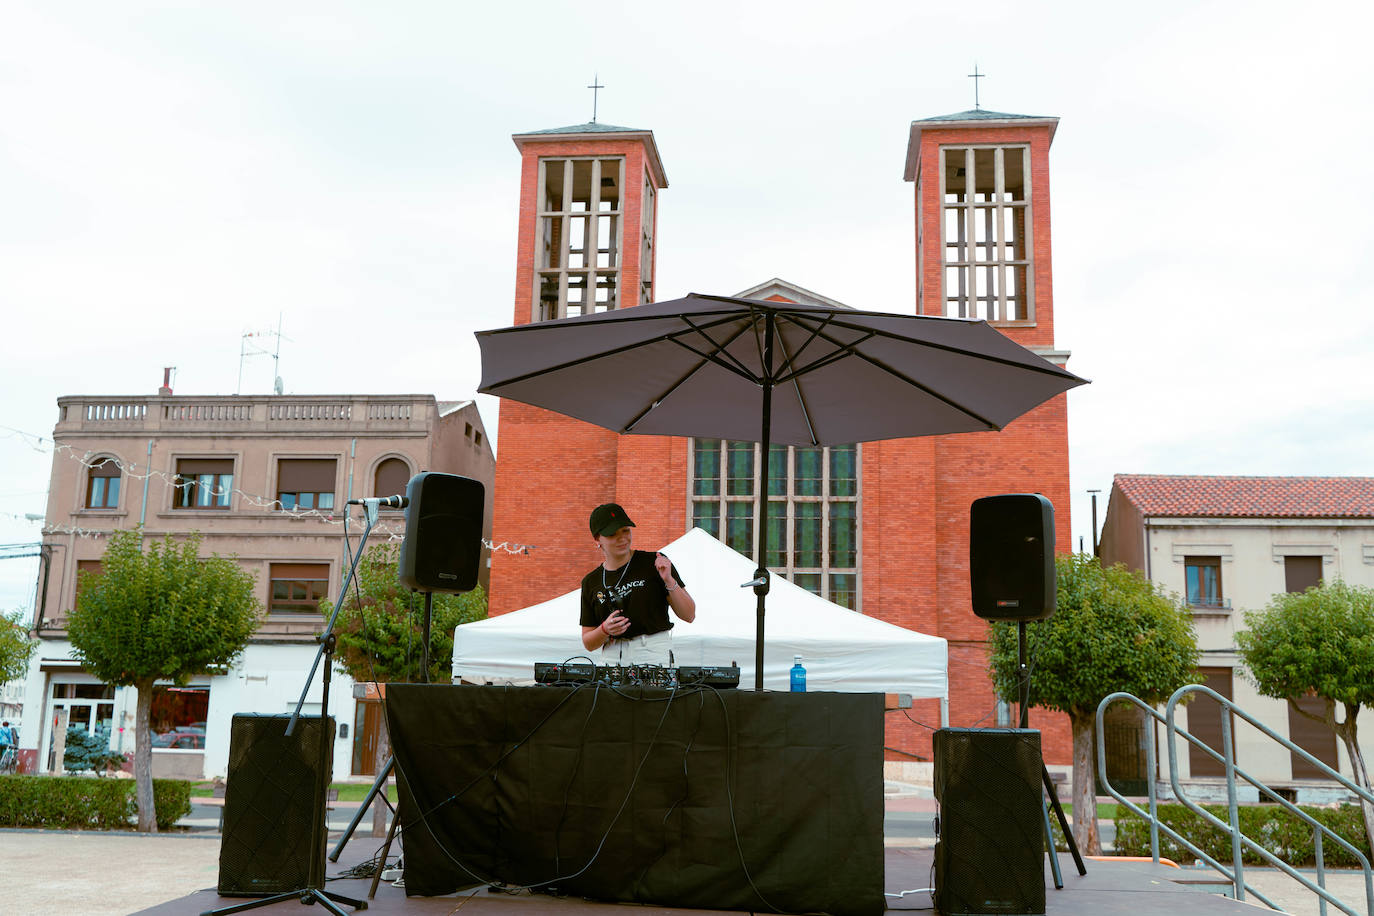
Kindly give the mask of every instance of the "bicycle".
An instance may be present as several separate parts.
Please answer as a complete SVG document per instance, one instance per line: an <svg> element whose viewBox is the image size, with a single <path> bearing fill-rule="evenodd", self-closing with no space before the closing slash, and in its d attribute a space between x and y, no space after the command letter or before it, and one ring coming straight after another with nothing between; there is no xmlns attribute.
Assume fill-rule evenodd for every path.
<svg viewBox="0 0 1374 916"><path fill-rule="evenodd" d="M16 773L17 769L17 755L13 747L7 746L0 755L0 775L11 775Z"/></svg>

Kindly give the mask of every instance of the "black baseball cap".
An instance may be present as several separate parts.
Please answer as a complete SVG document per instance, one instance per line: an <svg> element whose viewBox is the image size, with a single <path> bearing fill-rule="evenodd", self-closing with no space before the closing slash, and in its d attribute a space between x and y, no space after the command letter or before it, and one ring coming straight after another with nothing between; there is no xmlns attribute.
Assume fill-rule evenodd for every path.
<svg viewBox="0 0 1374 916"><path fill-rule="evenodd" d="M620 505L613 503L608 503L597 506L590 515L590 531L596 537L613 535L623 527L635 527L635 523L631 521L624 509Z"/></svg>

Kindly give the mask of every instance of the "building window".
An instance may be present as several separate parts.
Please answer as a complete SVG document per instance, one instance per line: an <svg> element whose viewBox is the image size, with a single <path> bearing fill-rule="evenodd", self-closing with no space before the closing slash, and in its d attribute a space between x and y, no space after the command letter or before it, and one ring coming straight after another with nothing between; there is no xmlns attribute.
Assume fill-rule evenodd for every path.
<svg viewBox="0 0 1374 916"><path fill-rule="evenodd" d="M1323 581L1322 570L1323 557L1319 556L1284 556L1285 590L1290 593L1303 592L1309 588L1321 585Z"/></svg>
<svg viewBox="0 0 1374 916"><path fill-rule="evenodd" d="M318 602L327 596L329 573L329 565L324 563L271 563L270 568L270 591L269 614L274 616L287 615L295 616L306 615L318 617Z"/></svg>
<svg viewBox="0 0 1374 916"><path fill-rule="evenodd" d="M110 458L102 458L96 460L89 468L85 507L97 509L112 509L117 507L120 492L121 472L116 459Z"/></svg>
<svg viewBox="0 0 1374 916"><path fill-rule="evenodd" d="M1194 697L1187 707L1187 731L1218 754L1225 754L1222 725L1223 716L1231 717L1231 713L1210 695L1202 694ZM1233 699L1233 668L1198 668L1195 682L1208 688L1229 701ZM1191 778L1225 776L1225 766L1190 741L1188 751ZM1231 752L1235 760L1235 724L1233 718L1230 723Z"/></svg>
<svg viewBox="0 0 1374 916"><path fill-rule="evenodd" d="M58 712L64 708L68 714L67 727L93 733L103 730L107 735L114 731L114 687L104 684L56 682L52 685L49 723L53 723ZM48 735L46 754L46 770L51 773L56 767L56 742L52 727L47 727Z"/></svg>
<svg viewBox="0 0 1374 916"><path fill-rule="evenodd" d="M203 750L205 746L206 726L208 715L209 688L197 687L154 686L153 691L150 720L152 736L152 748L160 749Z"/></svg>
<svg viewBox="0 0 1374 916"><path fill-rule="evenodd" d="M75 591L75 598L78 603L85 588L95 584L95 579L103 573L103 560L77 560L77 577Z"/></svg>
<svg viewBox="0 0 1374 916"><path fill-rule="evenodd" d="M333 459L279 459L278 464L278 477L277 500L283 510L332 510L334 506L334 493L337 461Z"/></svg>
<svg viewBox="0 0 1374 916"><path fill-rule="evenodd" d="M1333 770L1339 771L1336 734L1324 721L1326 711L1325 700L1312 693L1300 697L1290 698L1287 708L1289 740ZM1290 750L1291 778L1296 779L1331 779L1328 774L1297 753Z"/></svg>
<svg viewBox="0 0 1374 916"><path fill-rule="evenodd" d="M1027 146L998 147L943 147L941 158L944 315L953 317L984 319L993 323L1033 322L1033 310L1029 205L1030 152Z"/></svg>
<svg viewBox="0 0 1374 916"><path fill-rule="evenodd" d="M176 485L174 492L174 509L228 509L233 485L233 458L218 459L181 459L177 460Z"/></svg>
<svg viewBox="0 0 1374 916"><path fill-rule="evenodd" d="M374 477L373 496L382 497L405 494L411 476L409 467L404 460L393 457L384 460L378 465ZM401 511L399 510L383 510L387 511Z"/></svg>
<svg viewBox="0 0 1374 916"><path fill-rule="evenodd" d="M1189 605L1201 608L1225 608L1222 592L1220 557L1210 556L1206 557L1188 556L1185 560L1186 591Z"/></svg>
<svg viewBox="0 0 1374 916"><path fill-rule="evenodd" d="M643 184L641 224L640 281L640 304L653 302L654 242L653 237L655 222L656 190L648 172L646 170Z"/></svg>
<svg viewBox="0 0 1374 916"><path fill-rule="evenodd" d="M858 446L848 445L828 448L779 446L770 447L768 510L768 568L800 586L843 607L859 608L858 509ZM759 485L760 445L712 438L692 440L692 472L689 484L693 523L748 557L756 556L755 494Z"/></svg>
<svg viewBox="0 0 1374 916"><path fill-rule="evenodd" d="M577 159L541 159L539 163L539 207L536 264L537 320L546 320L612 310L619 307L621 224L621 190L624 178L623 157Z"/></svg>

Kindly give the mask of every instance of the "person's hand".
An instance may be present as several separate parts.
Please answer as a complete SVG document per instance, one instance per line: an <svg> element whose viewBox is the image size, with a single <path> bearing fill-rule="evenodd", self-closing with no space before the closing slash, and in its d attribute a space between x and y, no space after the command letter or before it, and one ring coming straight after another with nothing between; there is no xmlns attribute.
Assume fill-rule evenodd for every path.
<svg viewBox="0 0 1374 916"><path fill-rule="evenodd" d="M614 610L603 623L602 628L609 638L619 638L629 627L630 623L620 610Z"/></svg>
<svg viewBox="0 0 1374 916"><path fill-rule="evenodd" d="M671 584L671 563L665 555L660 552L656 554L654 562L655 568L658 573L665 584Z"/></svg>

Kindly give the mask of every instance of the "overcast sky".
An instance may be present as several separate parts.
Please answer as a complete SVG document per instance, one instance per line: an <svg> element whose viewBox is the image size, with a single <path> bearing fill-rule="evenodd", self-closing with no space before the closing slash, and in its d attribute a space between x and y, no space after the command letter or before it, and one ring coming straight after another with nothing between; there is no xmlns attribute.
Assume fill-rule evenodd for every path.
<svg viewBox="0 0 1374 916"><path fill-rule="evenodd" d="M244 332L282 327L280 372L288 394L426 392L443 399L472 398L480 374L473 332L512 321L519 159L510 134L589 121L593 75L600 75L599 121L653 131L671 184L660 199L658 296L737 292L776 276L860 309L914 311L913 187L901 178L910 121L973 108L973 65L978 64L984 109L1061 118L1051 157L1056 344L1091 383L1069 395L1074 545L1090 539L1088 489L1109 490L1113 473L1374 475L1374 391L1371 376L1374 127L1367 3L810 3L264 3L0 2L0 303L6 320L0 429L0 544L37 542L52 458L36 437L50 437L60 395L153 395L170 365L178 395L235 393ZM0 560L0 610L32 606L36 561ZM270 392L273 360L259 355L242 363L242 394ZM479 399L490 432L497 433L495 402Z"/></svg>

